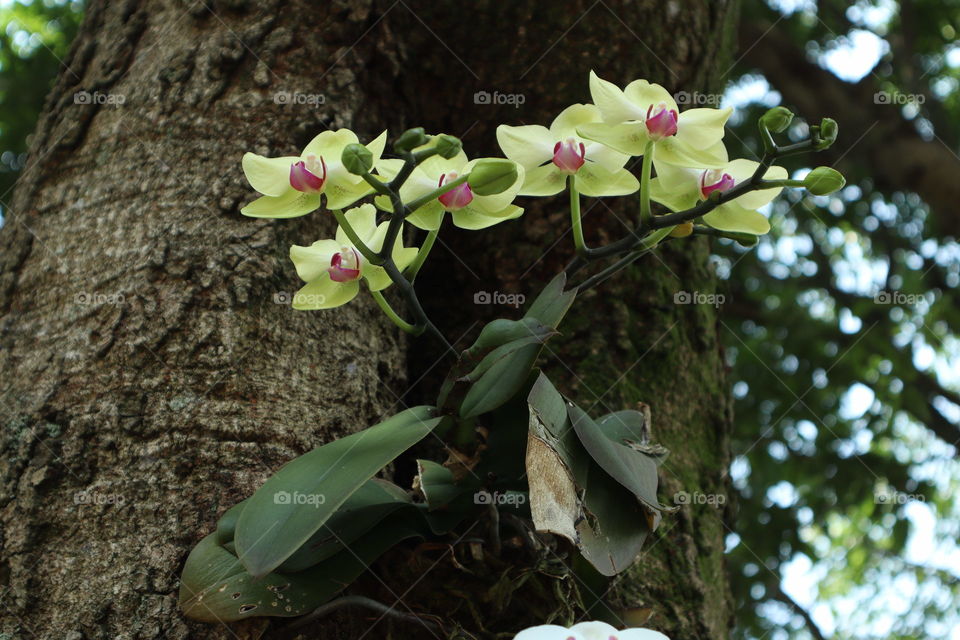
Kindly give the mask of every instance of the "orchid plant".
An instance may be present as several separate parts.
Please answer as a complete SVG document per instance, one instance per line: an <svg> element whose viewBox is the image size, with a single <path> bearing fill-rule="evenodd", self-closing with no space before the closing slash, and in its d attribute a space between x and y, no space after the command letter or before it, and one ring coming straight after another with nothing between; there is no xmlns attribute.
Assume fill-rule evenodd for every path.
<svg viewBox="0 0 960 640"><path fill-rule="evenodd" d="M762 210L786 187L805 187L818 196L840 189L845 181L835 170L821 166L799 181L774 163L784 155L827 148L836 140L837 124L829 118L809 128L810 138L787 145L776 144L773 135L785 131L794 116L784 107L771 108L759 121L763 152L759 162L729 158L722 140L730 109L692 109L681 112L665 88L639 79L621 88L590 73L591 104L575 104L563 110L550 125L498 126L497 139L506 158L468 158L458 138L414 128L395 139L392 158L384 158L386 131L365 145L348 129L321 133L297 156L268 158L248 152L241 163L248 182L261 196L240 210L245 216L288 219L323 209L339 223L334 238L291 247L289 256L304 284L292 300L294 310L323 310L345 305L366 290L392 322L411 335L431 334L455 359L433 405L409 408L369 428L321 446L285 465L251 496L223 513L215 529L191 552L183 572L179 601L189 618L225 622L261 616L317 618L341 604L364 604L361 596L334 598L379 556L408 538L440 540L484 518L490 522L486 553L499 554L501 522L520 532L531 559L557 553L591 581L608 580L634 564L646 538L672 510L657 500L657 474L668 452L652 440L649 411L625 410L594 417L562 395L536 365L544 343L555 335L576 296L610 278L669 239L697 235L726 236L748 247L771 228ZM478 230L515 220L524 213L518 198L551 196L567 191L575 256L534 300L520 320L497 319L483 327L472 346L458 353L426 314L415 283L448 215L459 229ZM624 236L603 246L587 247L580 210L581 196L638 198L640 215ZM657 631L638 629L616 632L617 610L602 604L608 621L526 629L517 638L663 639ZM448 461L418 460L414 485L409 491L376 476L382 469L430 434L446 443ZM427 232L419 247L403 246L406 226ZM396 309L382 292L392 285L404 304ZM624 167L641 155L639 176ZM582 612L598 604L578 594Z"/></svg>

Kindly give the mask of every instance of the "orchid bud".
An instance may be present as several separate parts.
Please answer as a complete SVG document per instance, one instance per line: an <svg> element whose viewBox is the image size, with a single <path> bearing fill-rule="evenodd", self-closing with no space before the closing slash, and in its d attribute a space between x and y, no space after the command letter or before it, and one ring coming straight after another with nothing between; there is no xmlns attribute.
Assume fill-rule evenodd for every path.
<svg viewBox="0 0 960 640"><path fill-rule="evenodd" d="M841 189L845 184L845 178L837 171L829 167L822 166L812 170L803 180L804 186L812 195L827 195Z"/></svg>
<svg viewBox="0 0 960 640"><path fill-rule="evenodd" d="M568 174L575 174L585 162L585 146L582 142L578 144L573 138L569 138L564 142L557 142L554 148L554 153L552 161L561 171Z"/></svg>
<svg viewBox="0 0 960 640"><path fill-rule="evenodd" d="M442 134L436 137L435 147L438 155L446 159L454 158L462 149L462 142L456 137L446 134Z"/></svg>
<svg viewBox="0 0 960 640"><path fill-rule="evenodd" d="M654 111L654 105L650 105L648 108L645 122L650 138L655 141L675 135L678 129L678 114L676 110L668 110L666 104L662 103L656 106L658 110Z"/></svg>
<svg viewBox="0 0 960 640"><path fill-rule="evenodd" d="M693 222L686 222L676 225L671 231L669 236L677 238L687 237L693 234Z"/></svg>
<svg viewBox="0 0 960 640"><path fill-rule="evenodd" d="M471 169L468 179L468 184L474 194L482 196L493 195L501 193L515 184L518 178L517 164L512 161L504 159L482 159Z"/></svg>
<svg viewBox="0 0 960 640"><path fill-rule="evenodd" d="M411 151L416 148L425 145L429 141L422 126L408 130L401 134L394 144L394 149L399 153L403 153Z"/></svg>
<svg viewBox="0 0 960 640"><path fill-rule="evenodd" d="M824 118L819 126L811 128L814 149L818 150L824 150L833 145L837 138L838 132L838 125L836 121L830 118Z"/></svg>
<svg viewBox="0 0 960 640"><path fill-rule="evenodd" d="M782 106L778 106L768 110L759 120L760 125L770 131L776 133L780 133L786 130L794 118L794 114L788 109Z"/></svg>
<svg viewBox="0 0 960 640"><path fill-rule="evenodd" d="M341 156L341 164L351 173L357 175L363 175L369 172L373 164L373 159L371 151L363 145L354 143L346 146L343 150Z"/></svg>
<svg viewBox="0 0 960 640"><path fill-rule="evenodd" d="M326 165L324 159L311 154L307 158L291 165L289 176L289 181L292 188L305 193L321 193L325 184L327 175Z"/></svg>
<svg viewBox="0 0 960 640"><path fill-rule="evenodd" d="M457 211L468 205L472 202L474 196L469 184L463 183L438 197L439 202L449 211ZM442 187L444 183L448 179L452 181L457 178L457 173L450 173L441 175L438 186Z"/></svg>

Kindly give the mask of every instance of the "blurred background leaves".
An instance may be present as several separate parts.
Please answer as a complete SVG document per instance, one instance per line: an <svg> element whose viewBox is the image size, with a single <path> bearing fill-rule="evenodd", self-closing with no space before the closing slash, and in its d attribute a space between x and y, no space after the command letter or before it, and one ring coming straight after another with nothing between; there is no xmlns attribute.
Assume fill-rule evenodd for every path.
<svg viewBox="0 0 960 640"><path fill-rule="evenodd" d="M956 290L960 279L960 217L956 208L960 197L960 94L957 90L960 73L960 0L870 1L742 0L740 51L721 101L738 108L726 139L732 156L757 157L756 119L770 106L784 104L801 116L785 135L802 138L807 124L829 115L840 123L840 141L815 161L836 166L848 177L848 187L833 196L815 197L792 191L771 206L772 232L752 251L722 240L716 244L716 266L727 287L721 324L737 400L734 460L730 473L738 497L730 514L728 546L732 582L737 600L736 637L755 640L960 638L960 525L958 443L960 439L960 306ZM82 16L82 2L0 0L0 195L0 206L7 202L45 98ZM796 178L805 174L812 156L800 156L784 164Z"/></svg>

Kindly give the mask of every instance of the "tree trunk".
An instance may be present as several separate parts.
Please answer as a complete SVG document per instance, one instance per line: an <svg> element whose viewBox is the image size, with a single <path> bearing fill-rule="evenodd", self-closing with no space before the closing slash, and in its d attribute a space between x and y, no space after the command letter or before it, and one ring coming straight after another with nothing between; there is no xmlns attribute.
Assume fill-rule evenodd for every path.
<svg viewBox="0 0 960 640"><path fill-rule="evenodd" d="M620 83L643 76L675 90L711 90L729 64L734 3L464 3L223 1L197 4L170 0L91 1L79 37L48 101L0 238L2 481L1 630L19 638L220 638L256 636L265 625L206 626L183 619L176 605L177 579L187 553L224 510L246 496L289 458L375 421L423 395L444 367L428 336L409 345L366 298L333 312L300 313L279 302L298 285L286 249L329 234L334 222L321 214L287 221L254 221L237 213L251 195L238 163L247 149L274 156L295 153L319 130L348 126L364 137L417 125L462 136L470 155L495 153L495 124L547 123L566 103L589 101L587 70ZM673 304L674 291L714 291L706 244L696 240L643 260L627 276L578 302L542 367L583 405L619 409L647 401L653 409L654 438L673 451L661 475L663 501L676 491L725 494L730 411L714 309ZM452 338L475 329L474 322L515 311L471 305L474 291L521 291L529 300L571 255L564 203L560 199L485 233L441 236L453 252L436 249L419 286L435 320ZM615 586L615 602L652 613L650 625L682 640L726 638L731 610L723 563L724 510L697 504L667 517L638 564ZM630 207L593 206L586 217L592 243L622 235ZM402 599L416 611L431 612L430 592L444 589L440 571ZM523 93L522 107L475 104L474 92ZM354 615L354 628L320 624L317 637L357 637L367 625ZM423 637L422 627L396 624L395 637ZM292 91L289 104L274 97Z"/></svg>

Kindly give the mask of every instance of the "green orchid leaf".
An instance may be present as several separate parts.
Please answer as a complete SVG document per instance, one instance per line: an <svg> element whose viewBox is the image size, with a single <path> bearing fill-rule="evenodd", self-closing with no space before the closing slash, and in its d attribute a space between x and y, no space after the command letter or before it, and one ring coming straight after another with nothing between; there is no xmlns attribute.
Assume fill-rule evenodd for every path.
<svg viewBox="0 0 960 640"><path fill-rule="evenodd" d="M248 500L243 500L226 511L220 518L217 524L216 533L217 542L222 545L233 541L236 528L236 524L242 511Z"/></svg>
<svg viewBox="0 0 960 640"><path fill-rule="evenodd" d="M557 328L571 305L576 295L576 289L564 291L566 284L566 274L562 272L553 278L533 302L525 314L524 318L536 318L545 325L553 328Z"/></svg>
<svg viewBox="0 0 960 640"><path fill-rule="evenodd" d="M404 507L412 506L410 497L398 486L377 478L372 478L365 483L345 501L316 532L313 536L282 563L276 570L281 573L297 572L311 567L336 554L362 535L369 531L391 514Z"/></svg>
<svg viewBox="0 0 960 640"><path fill-rule="evenodd" d="M584 517L576 524L576 530L579 535L578 547L585 558L604 576L613 576L627 569L637 558L649 532L646 513L641 505L609 475L596 464L590 464L585 476L577 479L583 490L583 505Z"/></svg>
<svg viewBox="0 0 960 640"><path fill-rule="evenodd" d="M207 535L191 552L184 567L179 594L179 603L186 616L194 620L223 623L264 616L289 617L304 615L330 599L352 582L380 555L402 540L423 535L417 526L411 526L409 517L404 517L371 532L355 541L348 548L307 570L288 574L270 573L258 578L251 575L235 555L216 542L216 534Z"/></svg>
<svg viewBox="0 0 960 640"><path fill-rule="evenodd" d="M651 509L660 511L666 509L657 501L658 473L658 461L653 457L612 439L600 426L576 405L568 405L567 410L574 429L581 443L600 468L633 494L645 505ZM617 425L616 421L609 421L608 426ZM617 429L617 436L622 435L623 429Z"/></svg>
<svg viewBox="0 0 960 640"><path fill-rule="evenodd" d="M427 460L417 460L418 472L414 485L422 494L429 510L433 511L445 507L463 492L463 488L455 482L453 472L443 465Z"/></svg>
<svg viewBox="0 0 960 640"><path fill-rule="evenodd" d="M324 445L286 464L249 499L238 519L234 541L240 558L247 569L254 576L263 576L276 568L308 541L343 503L369 479L393 459L431 432L442 419L437 418L433 407L421 406L407 410L365 430Z"/></svg>

